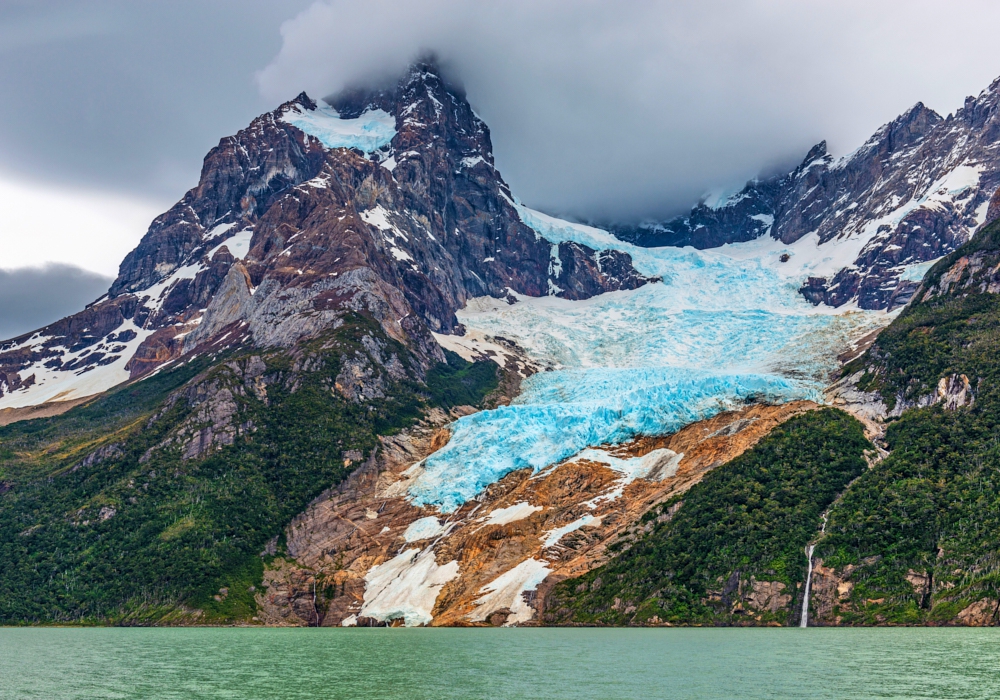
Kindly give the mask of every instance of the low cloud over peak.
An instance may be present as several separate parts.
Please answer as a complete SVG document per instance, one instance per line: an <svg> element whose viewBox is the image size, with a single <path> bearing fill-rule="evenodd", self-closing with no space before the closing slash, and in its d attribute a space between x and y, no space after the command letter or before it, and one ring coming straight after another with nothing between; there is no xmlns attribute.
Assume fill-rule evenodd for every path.
<svg viewBox="0 0 1000 700"><path fill-rule="evenodd" d="M846 152L861 144L876 128L921 99L945 114L960 105L965 94L978 92L1000 73L1000 54L987 29L1000 17L1000 6L971 0L947 5L917 0L902 13L898 4L851 0L823 5L786 0L711 0L695 4L664 2L611 3L583 0L573 2L429 0L423 2L331 0L315 3L281 26L283 45L275 59L256 76L262 95L275 104L304 89L317 96L360 82L378 82L402 71L414 57L430 49L465 84L474 107L491 126L499 168L526 202L551 211L598 218L659 216L683 209L709 189L739 183L778 162L797 162L813 144L826 137L835 152Z"/></svg>

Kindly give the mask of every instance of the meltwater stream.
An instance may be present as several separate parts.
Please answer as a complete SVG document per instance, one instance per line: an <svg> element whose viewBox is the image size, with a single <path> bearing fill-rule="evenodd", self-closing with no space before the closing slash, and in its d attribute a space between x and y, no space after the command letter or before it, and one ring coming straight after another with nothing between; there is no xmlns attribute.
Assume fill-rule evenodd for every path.
<svg viewBox="0 0 1000 700"><path fill-rule="evenodd" d="M522 297L514 304L488 298L472 300L458 316L466 328L514 340L534 358L554 370L534 374L522 385L522 393L511 405L465 417L454 423L452 441L425 460L409 491L413 502L450 512L511 471L527 467L539 471L590 446L621 442L642 434L663 434L755 399L776 403L799 399L820 400L839 353L854 339L892 320L887 313L811 306L797 291L807 275L826 274L852 259L858 242L817 244L809 239L786 246L768 237L711 251L677 248L644 249L627 244L598 229L572 224L520 207L521 219L549 242L575 241L597 249L615 248L629 253L637 270L663 280L632 291L607 293L584 301Z"/></svg>

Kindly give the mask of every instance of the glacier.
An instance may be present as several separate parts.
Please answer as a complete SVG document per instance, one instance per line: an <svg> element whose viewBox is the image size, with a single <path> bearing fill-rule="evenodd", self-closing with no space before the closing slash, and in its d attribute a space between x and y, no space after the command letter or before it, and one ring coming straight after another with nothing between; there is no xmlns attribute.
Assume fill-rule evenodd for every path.
<svg viewBox="0 0 1000 700"><path fill-rule="evenodd" d="M366 153L370 153L388 145L396 134L395 117L380 109L367 111L353 119L343 119L335 109L321 100L317 100L317 109L309 110L297 105L283 114L281 119L304 132L318 139L328 148L356 148Z"/></svg>
<svg viewBox="0 0 1000 700"><path fill-rule="evenodd" d="M517 303L485 297L471 300L457 316L468 331L512 339L548 371L535 373L522 383L522 393L509 405L463 417L453 423L451 441L424 460L408 489L412 503L451 512L512 471L525 468L538 472L595 446L620 443L639 436L670 433L688 424L752 402L780 403L800 399L822 401L823 391L837 365L837 355L859 337L890 322L895 313L810 305L797 291L806 277L837 268L866 242L852 238L820 246L808 237L788 245L767 237L703 252L692 248L641 248L621 241L606 231L561 220L517 204L522 221L551 243L573 241L597 250L614 249L629 253L638 272L663 279L635 290L606 293L583 301L516 295Z"/></svg>

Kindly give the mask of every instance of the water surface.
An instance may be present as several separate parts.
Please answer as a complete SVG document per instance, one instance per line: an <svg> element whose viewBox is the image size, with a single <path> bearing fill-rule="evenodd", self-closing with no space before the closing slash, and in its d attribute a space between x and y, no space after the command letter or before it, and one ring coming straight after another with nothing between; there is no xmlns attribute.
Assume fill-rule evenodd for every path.
<svg viewBox="0 0 1000 700"><path fill-rule="evenodd" d="M1000 698L1000 629L181 629L0 629L0 698L245 698L249 699L352 698L720 698Z"/></svg>

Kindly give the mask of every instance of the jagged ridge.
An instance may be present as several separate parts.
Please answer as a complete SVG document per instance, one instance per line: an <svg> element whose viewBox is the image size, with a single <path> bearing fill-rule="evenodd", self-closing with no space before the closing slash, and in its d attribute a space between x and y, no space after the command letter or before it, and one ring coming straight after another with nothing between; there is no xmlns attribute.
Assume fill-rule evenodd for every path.
<svg viewBox="0 0 1000 700"><path fill-rule="evenodd" d="M1000 78L976 98L968 97L963 107L945 119L920 103L878 130L863 146L840 160L829 156L825 140L813 148L791 173L751 181L739 192L719 202L702 202L685 215L663 222L614 229L617 236L644 246L689 245L702 249L769 235L787 245L810 236L819 244L853 239L858 242L855 257L833 276L810 278L800 291L809 301L838 307L855 300L862 310L900 307L910 299L920 279L908 279L904 267L936 259L962 245L985 220L989 199L1000 183L1000 119L998 113Z"/></svg>

